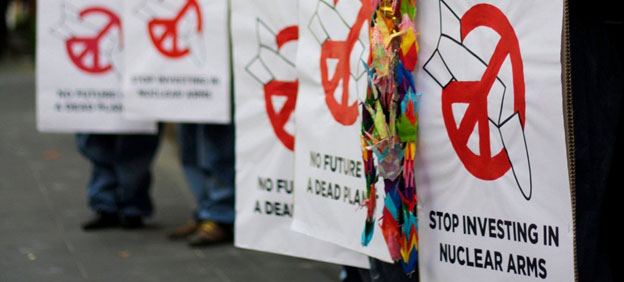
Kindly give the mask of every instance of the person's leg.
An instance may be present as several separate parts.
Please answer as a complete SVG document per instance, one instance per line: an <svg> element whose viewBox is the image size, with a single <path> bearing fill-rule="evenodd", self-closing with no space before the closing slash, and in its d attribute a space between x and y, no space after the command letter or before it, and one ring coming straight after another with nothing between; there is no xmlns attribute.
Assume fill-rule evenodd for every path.
<svg viewBox="0 0 624 282"><path fill-rule="evenodd" d="M197 201L197 209L195 213L196 224L186 226L195 228L194 232L188 241L190 246L201 246L229 241L232 237L232 226L234 219L234 135L233 127L224 125L195 125L190 132L182 130L184 140L182 157L185 173L190 184ZM192 231L190 227L185 231Z"/></svg>
<svg viewBox="0 0 624 282"><path fill-rule="evenodd" d="M203 192L205 185L203 174L201 169L199 166L199 162L197 153L198 135L197 133L199 126L198 124L180 124L179 129L179 148L181 156L181 162L184 174L187 182L196 200L200 199L201 195ZM197 219L196 210L193 218Z"/></svg>
<svg viewBox="0 0 624 282"><path fill-rule="evenodd" d="M371 282L370 274L368 269L357 268L357 267L343 265L339 277L341 282Z"/></svg>
<svg viewBox="0 0 624 282"><path fill-rule="evenodd" d="M576 227L575 234L577 259L578 281L624 281L620 277L618 258L619 252L611 246L618 244L612 230L611 220L618 205L615 191L621 189L621 182L619 162L623 153L620 149L624 139L622 133L624 117L624 41L621 36L624 32L624 15L612 4L602 0L600 4L584 1L569 1L571 93L573 106L575 170L575 217Z"/></svg>
<svg viewBox="0 0 624 282"><path fill-rule="evenodd" d="M197 208L193 216L194 220L188 224L179 227L173 232L169 234L169 239L181 239L193 234L189 241L190 246L196 246L226 241L233 236L231 231L234 218L234 136L233 126L220 125L180 124L180 142L181 160L186 179L197 202Z"/></svg>
<svg viewBox="0 0 624 282"><path fill-rule="evenodd" d="M233 157L233 133L231 126L215 125L181 124L180 129L180 138L182 166L187 180L197 202L197 209L194 216L197 220L209 220L226 224L233 224L234 214L233 168L234 164Z"/></svg>
<svg viewBox="0 0 624 282"><path fill-rule="evenodd" d="M387 263L374 258L369 258L370 264L371 267L369 271L370 277L370 282L402 282L419 281L418 267L415 272L410 274L409 276L405 274L402 267L399 262L393 263Z"/></svg>
<svg viewBox="0 0 624 282"><path fill-rule="evenodd" d="M197 146L198 142L197 138L198 124L180 124L178 128L179 138L179 150L181 155L180 159L185 178L196 201L198 203L205 188L205 184L203 172L199 166L199 162L197 152ZM168 238L174 240L186 238L186 237L195 233L199 225L199 219L197 215L197 210L193 211L192 219L188 223L179 226L174 230L168 234Z"/></svg>
<svg viewBox="0 0 624 282"><path fill-rule="evenodd" d="M234 133L233 126L229 125L201 125L198 134L198 138L199 142L198 146L199 166L203 172L206 187L200 195L197 214L199 219L213 221L224 224L233 224L234 220Z"/></svg>
<svg viewBox="0 0 624 282"><path fill-rule="evenodd" d="M76 143L80 153L90 161L92 165L92 174L87 189L88 203L91 210L99 215L95 218L85 223L82 227L87 230L110 227L117 225L117 216L119 197L117 189L118 185L117 177L113 168L116 137L115 135L81 134L76 134Z"/></svg>
<svg viewBox="0 0 624 282"><path fill-rule="evenodd" d="M149 216L153 213L153 205L149 193L151 182L151 171L152 163L160 141L160 134L154 135L120 135L117 139L115 151L115 172L118 177L120 189L119 213L122 218L122 226L125 220L130 220L129 225L123 227L140 227L142 224L141 218Z"/></svg>
<svg viewBox="0 0 624 282"><path fill-rule="evenodd" d="M116 175L112 166L94 163L90 181L87 190L88 202L91 209L96 212L101 213L117 213L118 209L119 196L118 191L118 184Z"/></svg>

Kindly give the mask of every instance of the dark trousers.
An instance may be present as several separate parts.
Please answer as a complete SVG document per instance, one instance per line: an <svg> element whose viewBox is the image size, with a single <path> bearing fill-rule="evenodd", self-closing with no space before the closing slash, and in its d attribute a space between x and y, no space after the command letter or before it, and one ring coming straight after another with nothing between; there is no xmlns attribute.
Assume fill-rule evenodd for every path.
<svg viewBox="0 0 624 282"><path fill-rule="evenodd" d="M615 231L618 201L617 191L622 189L621 170L615 168L624 157L624 68L624 16L614 1L570 1L570 17L573 108L574 112L576 169L576 240L579 281L623 281L619 271L618 254L619 236Z"/></svg>

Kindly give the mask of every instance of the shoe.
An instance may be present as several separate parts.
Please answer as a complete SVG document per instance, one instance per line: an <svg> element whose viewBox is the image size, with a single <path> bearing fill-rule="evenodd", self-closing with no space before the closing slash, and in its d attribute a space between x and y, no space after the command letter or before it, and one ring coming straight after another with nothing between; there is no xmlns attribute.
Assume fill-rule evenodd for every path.
<svg viewBox="0 0 624 282"><path fill-rule="evenodd" d="M118 215L114 213L98 212L96 216L92 219L86 222L82 226L83 231L92 231L111 228L119 226L120 222Z"/></svg>
<svg viewBox="0 0 624 282"><path fill-rule="evenodd" d="M144 227L144 223L142 217L138 216L121 216L120 219L120 226L124 229L139 229Z"/></svg>
<svg viewBox="0 0 624 282"><path fill-rule="evenodd" d="M191 247L199 247L219 244L222 243L231 242L233 238L233 234L231 225L227 225L218 223L211 221L202 221L199 225L199 227L195 233L188 239L188 245Z"/></svg>
<svg viewBox="0 0 624 282"><path fill-rule="evenodd" d="M200 225L197 221L193 220L192 220L187 223L187 224L176 227L174 230L167 234L167 238L170 240L177 240L186 238L191 235L195 233L198 229Z"/></svg>

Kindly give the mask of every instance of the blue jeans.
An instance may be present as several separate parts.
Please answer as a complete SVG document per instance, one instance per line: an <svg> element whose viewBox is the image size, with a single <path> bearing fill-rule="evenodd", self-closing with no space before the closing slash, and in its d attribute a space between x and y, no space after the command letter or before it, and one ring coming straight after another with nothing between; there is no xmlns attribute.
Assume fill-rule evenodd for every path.
<svg viewBox="0 0 624 282"><path fill-rule="evenodd" d="M88 187L88 202L91 209L96 212L116 213L126 216L150 216L154 210L149 194L149 190L151 182L151 164L159 143L159 135L113 135L91 134L76 134L76 142L79 150L93 165L92 175Z"/></svg>
<svg viewBox="0 0 624 282"><path fill-rule="evenodd" d="M234 127L230 125L186 124L180 124L180 146L182 164L185 175L197 202L197 209L194 216L197 221L208 220L231 225L234 221Z"/></svg>

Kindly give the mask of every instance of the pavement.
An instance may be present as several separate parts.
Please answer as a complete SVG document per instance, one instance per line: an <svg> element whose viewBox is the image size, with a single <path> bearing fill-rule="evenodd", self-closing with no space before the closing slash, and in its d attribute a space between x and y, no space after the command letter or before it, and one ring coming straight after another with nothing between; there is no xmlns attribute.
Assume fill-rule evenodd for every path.
<svg viewBox="0 0 624 282"><path fill-rule="evenodd" d="M240 249L227 244L200 249L188 248L184 242L170 242L165 237L165 233L172 228L189 220L194 202L182 173L174 139L170 135L163 140L154 167L155 178L152 193L157 213L147 221L147 228L135 232L116 229L89 233L81 231L80 224L91 217L86 200L86 186L90 171L90 164L77 153L73 135L41 133L36 131L34 76L32 62L5 62L0 64L0 193L0 282L11 281L200 281L339 281L340 266L266 253Z"/></svg>

